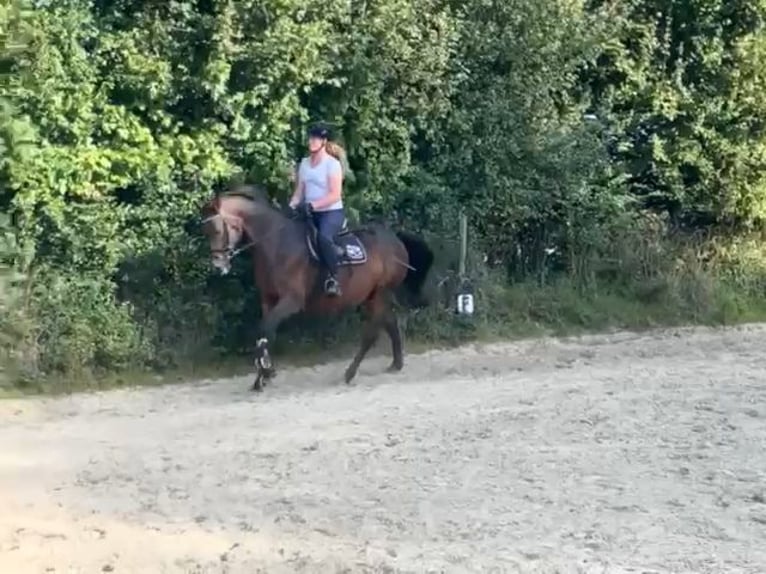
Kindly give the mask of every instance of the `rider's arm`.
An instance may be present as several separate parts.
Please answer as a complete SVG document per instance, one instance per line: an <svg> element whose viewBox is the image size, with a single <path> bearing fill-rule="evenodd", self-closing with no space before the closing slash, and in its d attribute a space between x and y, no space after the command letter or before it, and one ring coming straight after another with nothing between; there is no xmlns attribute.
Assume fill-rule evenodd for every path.
<svg viewBox="0 0 766 574"><path fill-rule="evenodd" d="M304 184L301 179L300 174L300 167L295 173L295 186L294 191L289 203L290 207L294 208L298 205L303 201L304 193Z"/></svg>
<svg viewBox="0 0 766 574"><path fill-rule="evenodd" d="M321 210L328 207L341 200L342 190L343 171L340 163L336 161L332 163L332 167L328 175L328 194L323 198L312 202L312 208Z"/></svg>

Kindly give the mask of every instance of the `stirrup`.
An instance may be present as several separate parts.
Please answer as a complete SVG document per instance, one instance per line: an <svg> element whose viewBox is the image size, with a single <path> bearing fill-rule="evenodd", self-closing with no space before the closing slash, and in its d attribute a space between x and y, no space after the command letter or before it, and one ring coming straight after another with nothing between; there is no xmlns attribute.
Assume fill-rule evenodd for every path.
<svg viewBox="0 0 766 574"><path fill-rule="evenodd" d="M325 280L324 287L325 294L332 296L337 296L341 295L340 285L337 279L333 277L329 277Z"/></svg>

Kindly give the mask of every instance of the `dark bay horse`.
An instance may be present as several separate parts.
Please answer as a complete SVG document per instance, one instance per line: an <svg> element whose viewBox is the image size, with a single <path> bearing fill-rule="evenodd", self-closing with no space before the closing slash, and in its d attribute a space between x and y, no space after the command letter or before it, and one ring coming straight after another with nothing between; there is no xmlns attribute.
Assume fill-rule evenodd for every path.
<svg viewBox="0 0 766 574"><path fill-rule="evenodd" d="M409 233L392 231L381 225L375 225L347 233L338 238L339 250L344 250L338 275L342 290L341 297L325 296L321 286L323 271L317 261L312 236L313 227L308 221L292 218L272 205L262 190L246 185L213 198L203 208L203 230L210 243L213 266L224 274L230 272L232 256L248 249L252 255L255 282L261 294L262 321L259 327L255 364L257 372L252 390L261 391L264 385L275 373L269 347L281 322L302 311L317 315L333 315L345 309L362 307L366 313L366 321L359 349L345 373L345 380L348 384L355 376L362 360L384 330L391 339L393 359L389 371L400 371L403 366L403 353L401 336L393 305L393 294L398 291L404 291L410 304L420 301L422 287L433 262L433 253L423 239Z"/></svg>

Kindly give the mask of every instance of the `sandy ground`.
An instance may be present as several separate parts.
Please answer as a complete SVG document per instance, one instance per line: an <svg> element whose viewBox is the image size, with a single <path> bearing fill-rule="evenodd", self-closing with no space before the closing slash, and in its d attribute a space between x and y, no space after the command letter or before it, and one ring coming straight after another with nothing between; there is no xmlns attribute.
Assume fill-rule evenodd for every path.
<svg viewBox="0 0 766 574"><path fill-rule="evenodd" d="M235 379L49 399L0 402L0 572L6 574L45 573L245 573L320 572L761 573L766 572L766 325L727 330L686 330L501 344L409 356L403 374L380 375L388 360L374 359L364 364L356 387L347 388L339 383L346 362L282 372L275 385L260 397L247 392L248 379Z"/></svg>

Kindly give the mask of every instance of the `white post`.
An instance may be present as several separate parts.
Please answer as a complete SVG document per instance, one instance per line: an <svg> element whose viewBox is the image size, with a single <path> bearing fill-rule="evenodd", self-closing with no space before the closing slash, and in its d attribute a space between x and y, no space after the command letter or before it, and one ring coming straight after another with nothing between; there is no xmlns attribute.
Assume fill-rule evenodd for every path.
<svg viewBox="0 0 766 574"><path fill-rule="evenodd" d="M456 309L459 315L472 315L474 311L474 300L469 283L466 277L468 221L467 215L461 211L459 223L460 240L459 271L459 287L456 304Z"/></svg>
<svg viewBox="0 0 766 574"><path fill-rule="evenodd" d="M461 210L459 222L460 244L459 274L459 278L461 281L464 279L466 272L467 246L467 235L468 219L466 214Z"/></svg>

